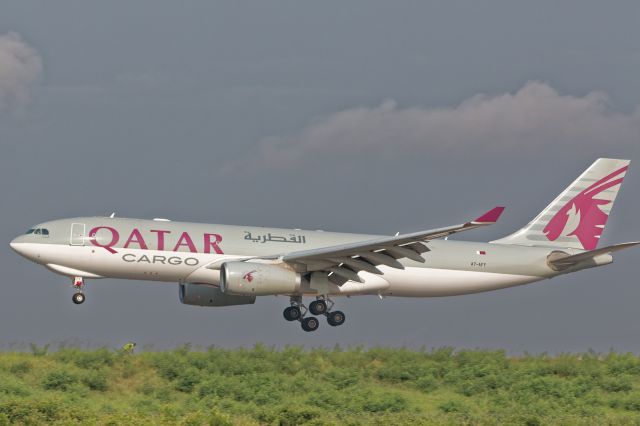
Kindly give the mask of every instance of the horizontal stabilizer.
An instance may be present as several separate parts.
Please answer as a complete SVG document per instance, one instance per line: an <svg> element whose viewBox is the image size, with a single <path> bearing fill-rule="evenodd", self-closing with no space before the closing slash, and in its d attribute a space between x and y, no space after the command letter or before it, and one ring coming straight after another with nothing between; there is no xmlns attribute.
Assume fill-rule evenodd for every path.
<svg viewBox="0 0 640 426"><path fill-rule="evenodd" d="M633 247L640 244L640 242L627 242L585 252L574 255L563 256L548 260L549 265L558 269L565 269L578 264L582 262L587 261L601 255L610 254L614 252Z"/></svg>

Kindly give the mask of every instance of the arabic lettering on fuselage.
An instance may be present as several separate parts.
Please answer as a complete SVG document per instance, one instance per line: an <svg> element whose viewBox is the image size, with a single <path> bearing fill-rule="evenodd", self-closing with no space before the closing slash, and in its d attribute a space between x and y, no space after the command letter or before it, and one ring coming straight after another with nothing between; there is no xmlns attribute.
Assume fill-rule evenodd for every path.
<svg viewBox="0 0 640 426"><path fill-rule="evenodd" d="M251 231L244 231L245 233L244 240L251 241L256 243L279 242L287 243L306 244L306 237L302 235L288 234L288 238L284 236L275 235L271 233L260 235L253 236Z"/></svg>
<svg viewBox="0 0 640 426"><path fill-rule="evenodd" d="M202 241L202 246L197 245L192 237L188 232L176 232L180 235L173 246L167 246L168 238L165 237L174 231L153 229L148 231L145 237L139 228L134 228L130 233L121 248L127 249L132 248L146 250L171 251L175 252L186 251L193 253L207 253L224 254L220 246L222 239L221 234L211 233L202 233L201 239L196 239L195 241ZM97 226L90 230L88 236L91 243L97 247L101 247L112 253L118 253L113 247L120 248L118 245L121 240L119 231L113 227L105 226Z"/></svg>

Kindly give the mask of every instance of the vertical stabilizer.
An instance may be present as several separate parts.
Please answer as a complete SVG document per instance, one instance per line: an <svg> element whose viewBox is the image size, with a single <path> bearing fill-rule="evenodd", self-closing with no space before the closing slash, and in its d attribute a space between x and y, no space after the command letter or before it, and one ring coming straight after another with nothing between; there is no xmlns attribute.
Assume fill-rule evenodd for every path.
<svg viewBox="0 0 640 426"><path fill-rule="evenodd" d="M629 160L599 158L595 162L526 226L513 234L492 242L502 244L511 244L531 246L544 246L560 248L570 248L592 250L596 248L607 221L608 217L629 165Z"/></svg>

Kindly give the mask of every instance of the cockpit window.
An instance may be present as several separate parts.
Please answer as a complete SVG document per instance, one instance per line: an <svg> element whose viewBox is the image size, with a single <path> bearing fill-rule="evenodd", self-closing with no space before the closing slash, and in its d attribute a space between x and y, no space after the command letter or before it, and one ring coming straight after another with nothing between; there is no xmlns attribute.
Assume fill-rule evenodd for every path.
<svg viewBox="0 0 640 426"><path fill-rule="evenodd" d="M40 236L48 237L49 235L49 230L45 228L31 228L33 229L29 229L26 233L27 234L42 235Z"/></svg>

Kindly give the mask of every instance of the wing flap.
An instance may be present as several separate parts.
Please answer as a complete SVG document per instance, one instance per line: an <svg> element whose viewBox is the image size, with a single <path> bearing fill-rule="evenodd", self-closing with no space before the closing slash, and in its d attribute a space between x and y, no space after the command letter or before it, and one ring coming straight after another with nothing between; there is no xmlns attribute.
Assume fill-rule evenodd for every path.
<svg viewBox="0 0 640 426"><path fill-rule="evenodd" d="M345 264L353 269L353 270L364 271L375 274L382 274L382 272L372 264L367 261L361 259L349 257L342 257L340 258L330 258L329 260L337 264Z"/></svg>
<svg viewBox="0 0 640 426"><path fill-rule="evenodd" d="M333 274L335 274L347 280L349 280L361 283L365 281L357 275L357 273L352 270L345 267L331 267L328 271Z"/></svg>
<svg viewBox="0 0 640 426"><path fill-rule="evenodd" d="M426 261L421 255L421 254L411 249L400 246L394 246L392 247L388 247L384 249L383 253L388 254L397 259L404 258L408 258L415 261L423 263Z"/></svg>

